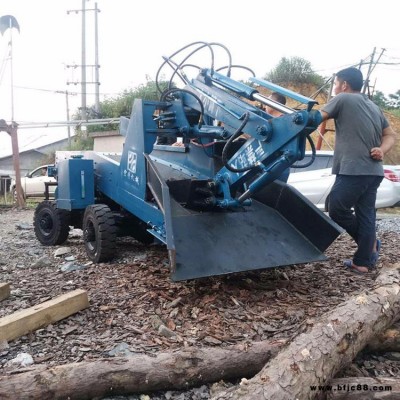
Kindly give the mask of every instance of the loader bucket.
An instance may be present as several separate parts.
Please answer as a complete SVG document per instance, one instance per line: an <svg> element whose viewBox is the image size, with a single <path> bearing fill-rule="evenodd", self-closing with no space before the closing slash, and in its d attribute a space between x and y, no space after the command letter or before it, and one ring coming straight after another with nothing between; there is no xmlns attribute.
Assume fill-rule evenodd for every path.
<svg viewBox="0 0 400 400"><path fill-rule="evenodd" d="M323 253L341 232L340 228L295 189L284 183L278 181L274 182L258 193L251 206L236 211L196 211L182 206L184 193L188 191L187 181L183 180L181 182L174 180L167 191L162 190L162 206L165 216L165 224L167 236L167 247L169 252L171 268L171 278L176 281L282 266L327 260ZM149 173L150 181L154 181L155 175ZM149 166L155 173L154 164L150 162Z"/></svg>
<svg viewBox="0 0 400 400"><path fill-rule="evenodd" d="M172 279L177 281L223 274L327 260L323 252L337 237L342 232L330 219L287 186L276 185L275 189L281 192L280 196L267 196L268 192L275 192L271 189L259 195L251 207L236 212L192 212L184 213L179 203L171 201L172 228L174 233L175 255L175 269L172 265Z"/></svg>

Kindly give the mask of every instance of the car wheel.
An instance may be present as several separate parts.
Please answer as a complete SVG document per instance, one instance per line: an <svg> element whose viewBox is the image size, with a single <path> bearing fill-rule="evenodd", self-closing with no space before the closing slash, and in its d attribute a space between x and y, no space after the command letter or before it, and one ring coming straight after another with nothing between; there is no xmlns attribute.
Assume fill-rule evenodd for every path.
<svg viewBox="0 0 400 400"><path fill-rule="evenodd" d="M86 250L88 256L93 262L97 263L111 260L115 255L117 231L114 215L108 206L104 204L90 205L86 208L83 218L83 237Z"/></svg>
<svg viewBox="0 0 400 400"><path fill-rule="evenodd" d="M34 217L34 229L37 239L44 245L49 246L62 244L67 240L69 232L69 226L70 214L67 210L58 209L55 201L47 201L47 200L38 204L35 210Z"/></svg>
<svg viewBox="0 0 400 400"><path fill-rule="evenodd" d="M325 210L323 211L328 212L329 210L329 195L328 195L325 200Z"/></svg>

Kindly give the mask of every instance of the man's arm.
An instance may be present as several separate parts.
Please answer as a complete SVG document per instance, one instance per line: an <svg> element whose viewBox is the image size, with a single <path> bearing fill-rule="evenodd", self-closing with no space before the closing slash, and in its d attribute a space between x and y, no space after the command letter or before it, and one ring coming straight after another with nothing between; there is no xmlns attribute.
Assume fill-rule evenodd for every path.
<svg viewBox="0 0 400 400"><path fill-rule="evenodd" d="M322 117L322 121L321 122L328 120L330 118L328 113L325 111L321 110L320 112Z"/></svg>
<svg viewBox="0 0 400 400"><path fill-rule="evenodd" d="M390 127L392 126L389 126L383 130L382 135L382 141L380 147L376 147L371 149L370 154L373 159L378 160L383 160L384 155L391 149L394 144L396 140L396 135L395 131Z"/></svg>

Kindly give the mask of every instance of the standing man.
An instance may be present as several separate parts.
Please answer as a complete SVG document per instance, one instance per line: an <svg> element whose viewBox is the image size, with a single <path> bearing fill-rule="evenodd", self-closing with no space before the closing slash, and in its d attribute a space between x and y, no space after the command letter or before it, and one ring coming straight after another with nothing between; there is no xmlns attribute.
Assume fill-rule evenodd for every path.
<svg viewBox="0 0 400 400"><path fill-rule="evenodd" d="M329 196L329 204L328 209L330 217L343 228L354 239L358 246L352 260L346 260L343 265L351 271L360 274L366 273L376 265L379 255L380 241L376 239L376 211L375 206L377 190L384 176L382 161L384 156L391 148L395 142L396 135L380 109L367 96L360 93L363 83L363 77L361 71L352 67L339 71L336 75L334 83L334 92L336 96L321 109L323 120L334 119L336 130L335 148L332 173L336 175L336 179Z"/></svg>

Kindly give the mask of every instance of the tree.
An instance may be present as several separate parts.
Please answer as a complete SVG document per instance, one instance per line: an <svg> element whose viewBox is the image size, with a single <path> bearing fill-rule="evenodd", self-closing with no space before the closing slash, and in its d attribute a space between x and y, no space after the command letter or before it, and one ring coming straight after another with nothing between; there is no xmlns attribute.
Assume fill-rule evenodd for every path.
<svg viewBox="0 0 400 400"><path fill-rule="evenodd" d="M389 94L387 98L382 91L377 91L376 92L372 98L373 101L380 107L386 110L399 110L400 108L400 90L397 91L397 92L393 94Z"/></svg>
<svg viewBox="0 0 400 400"><path fill-rule="evenodd" d="M277 84L287 83L302 84L312 84L318 87L322 87L325 83L325 79L321 76L313 71L312 67L310 62L300 57L292 57L288 58L284 57L281 59L276 67L265 75L265 79Z"/></svg>
<svg viewBox="0 0 400 400"><path fill-rule="evenodd" d="M141 84L133 89L126 89L116 97L105 100L99 103L100 108L98 112L94 110L94 107L89 107L87 115L88 119L117 118L124 116L128 117L130 116L134 100L139 98L145 100L158 100L160 93L158 92L156 82L147 76L145 84ZM87 133L94 132L99 132L119 129L117 124L103 124L101 125L91 125L87 126L87 130L83 131L80 127L76 127L76 134L69 150L89 150L93 149L93 138L89 137ZM158 83L161 90L165 90L167 88L168 82L162 81ZM77 120L81 118L81 114L80 111L73 115L73 119Z"/></svg>
<svg viewBox="0 0 400 400"><path fill-rule="evenodd" d="M155 101L159 99L160 94L157 89L156 82L147 76L145 84L141 84L133 89L126 89L115 98L107 99L100 103L100 111L95 114L93 107L89 111L89 118L118 118L121 116L129 117L130 116L134 100L139 99ZM116 128L115 126L103 125L96 125L92 126L88 126L88 132L99 131L105 131ZM165 80L159 83L159 85L162 90L166 89L168 84Z"/></svg>
<svg viewBox="0 0 400 400"><path fill-rule="evenodd" d="M393 94L389 94L388 96L390 100L388 101L388 105L390 109L399 109L400 107L400 90L397 91L397 92Z"/></svg>
<svg viewBox="0 0 400 400"><path fill-rule="evenodd" d="M387 108L387 100L385 97L384 93L380 91L376 91L372 98L372 101L381 108Z"/></svg>

